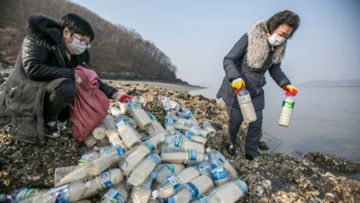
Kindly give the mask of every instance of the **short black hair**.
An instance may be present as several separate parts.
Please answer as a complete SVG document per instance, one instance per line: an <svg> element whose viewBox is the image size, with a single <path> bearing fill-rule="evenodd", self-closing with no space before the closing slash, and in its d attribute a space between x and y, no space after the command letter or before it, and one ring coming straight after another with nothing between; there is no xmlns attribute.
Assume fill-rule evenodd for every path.
<svg viewBox="0 0 360 203"><path fill-rule="evenodd" d="M298 28L300 24L300 18L297 14L292 11L288 10L284 10L276 13L271 17L267 20L266 25L269 32L270 33L274 33L272 32L282 24L285 24L293 28L293 30L291 34L290 33L289 38L291 38Z"/></svg>
<svg viewBox="0 0 360 203"><path fill-rule="evenodd" d="M60 26L63 31L65 27L67 27L74 33L80 33L78 34L89 36L91 41L94 39L95 35L90 23L83 18L75 14L71 13L67 14L68 15L63 16L60 22Z"/></svg>

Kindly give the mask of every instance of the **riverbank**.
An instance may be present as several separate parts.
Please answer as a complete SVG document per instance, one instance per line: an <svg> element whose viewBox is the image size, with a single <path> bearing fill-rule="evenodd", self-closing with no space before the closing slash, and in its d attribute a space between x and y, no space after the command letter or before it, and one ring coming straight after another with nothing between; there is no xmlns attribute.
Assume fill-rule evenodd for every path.
<svg viewBox="0 0 360 203"><path fill-rule="evenodd" d="M144 99L143 108L153 113L161 123L164 115L158 96L166 96L178 102L192 111L194 115L200 122L205 119L210 120L212 125L217 129L217 135L209 140L206 146L221 151L236 168L241 179L248 184L250 195L240 202L360 202L360 182L357 178L360 171L360 165L339 157L320 153L309 153L304 156L298 157L291 155L275 153L264 153L252 162L248 161L241 155L234 157L229 156L226 149L226 138L227 118L224 105L213 99L209 99L200 95L193 96L184 91L170 90L160 87L131 83L125 84L118 81L107 81L110 85L123 90L134 96L140 96ZM10 193L20 188L25 187L45 188L53 186L54 171L56 167L76 164L81 154L85 152L86 148L83 144L75 142L70 136L69 129L63 128L61 137L57 139L49 139L45 146L37 146L20 143L11 136L1 131L0 136L0 193Z"/></svg>

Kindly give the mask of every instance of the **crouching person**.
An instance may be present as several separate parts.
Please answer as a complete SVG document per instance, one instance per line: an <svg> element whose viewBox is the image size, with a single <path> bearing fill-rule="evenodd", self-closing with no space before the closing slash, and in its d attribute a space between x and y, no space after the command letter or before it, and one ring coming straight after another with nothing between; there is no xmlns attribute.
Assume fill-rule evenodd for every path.
<svg viewBox="0 0 360 203"><path fill-rule="evenodd" d="M64 121L68 119L69 115L68 105L72 102L76 95L76 82L81 83L80 77L75 73L74 68L79 65L86 67L89 62L90 58L88 50L91 46L91 43L94 39L94 32L90 24L83 18L75 14L68 14L63 17L60 22L41 15L36 15L29 17L25 37L22 44L21 50L17 57L16 64L5 85L5 90L0 93L0 128L5 127L21 141L32 143L43 143L45 139L44 136L54 138L60 135L58 124L58 120ZM109 98L117 98L120 96L128 96L99 80L99 89Z"/></svg>

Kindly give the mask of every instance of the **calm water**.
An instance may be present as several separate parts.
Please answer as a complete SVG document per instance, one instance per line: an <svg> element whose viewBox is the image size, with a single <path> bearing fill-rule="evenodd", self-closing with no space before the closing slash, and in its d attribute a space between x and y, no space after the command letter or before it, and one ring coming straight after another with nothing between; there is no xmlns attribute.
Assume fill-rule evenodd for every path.
<svg viewBox="0 0 360 203"><path fill-rule="evenodd" d="M283 152L288 153L299 152L304 153L312 151L318 151L330 153L345 157L356 162L360 162L360 87L299 87L299 93L295 100L295 108L290 126L286 128L278 126L277 122L283 98L283 94L281 90L273 84L265 86L266 106L264 112L263 128L264 132L278 139L280 144L276 150L278 152ZM218 87L195 91L191 91L190 94L202 94L213 99Z"/></svg>

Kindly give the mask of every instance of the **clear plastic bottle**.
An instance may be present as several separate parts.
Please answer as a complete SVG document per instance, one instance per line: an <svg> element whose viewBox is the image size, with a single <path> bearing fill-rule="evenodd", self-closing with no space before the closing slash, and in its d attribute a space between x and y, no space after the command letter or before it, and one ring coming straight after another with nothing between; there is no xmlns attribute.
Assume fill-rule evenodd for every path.
<svg viewBox="0 0 360 203"><path fill-rule="evenodd" d="M179 151L171 151L167 152L162 151L161 153L161 157L162 161L173 163L182 163L186 164L197 163L207 159L206 155L202 153L200 153L190 149L191 150L187 150L187 152Z"/></svg>
<svg viewBox="0 0 360 203"><path fill-rule="evenodd" d="M124 152L122 148L123 147L117 147L113 152L106 156L103 156L99 158L84 164L76 166L73 171L72 171L59 180L55 185L56 186L62 185L68 183L69 183L98 175L107 169L111 167L110 166L119 161Z"/></svg>
<svg viewBox="0 0 360 203"><path fill-rule="evenodd" d="M134 100L130 101L127 106L128 110L132 117L134 118L140 129L145 130L145 126L151 123L151 121L149 117L146 112L142 109L138 101Z"/></svg>
<svg viewBox="0 0 360 203"><path fill-rule="evenodd" d="M79 181L70 183L70 184L63 185L39 192L32 196L28 198L21 201L21 202L26 203L38 203L61 202L73 202L90 197L113 186L114 185L118 185L123 179L122 173L120 169L113 169L103 173L96 177L86 182Z"/></svg>
<svg viewBox="0 0 360 203"><path fill-rule="evenodd" d="M121 161L120 162L120 167L124 173L126 175L127 175L152 151L155 150L155 146L150 143L146 142L145 142L136 146L125 153Z"/></svg>
<svg viewBox="0 0 360 203"><path fill-rule="evenodd" d="M218 167L211 169L211 172L210 172L212 180L213 180L216 186L219 186L224 184L230 181L231 179L228 175L226 170L222 167Z"/></svg>
<svg viewBox="0 0 360 203"><path fill-rule="evenodd" d="M145 182L145 181L153 171L160 162L161 161L159 156L156 154L151 154L147 156L147 158L140 162L138 166L134 169L130 175L127 180L127 182L129 185L138 186Z"/></svg>
<svg viewBox="0 0 360 203"><path fill-rule="evenodd" d="M192 180L200 175L199 171L196 168L192 167L188 167L181 171L176 175L167 177L165 182L162 184L158 190L154 190L152 194L154 197L167 198L173 195L180 190L182 185Z"/></svg>
<svg viewBox="0 0 360 203"><path fill-rule="evenodd" d="M166 133L166 131L163 127L156 119L154 115L149 112L147 112L148 115L151 121L151 123L145 127L147 132L150 136L153 135L155 135L159 133Z"/></svg>
<svg viewBox="0 0 360 203"><path fill-rule="evenodd" d="M131 195L131 199L133 203L146 203L149 201L151 194L151 187L153 180L153 178L152 177L148 177L144 183L138 186L133 187L132 190Z"/></svg>
<svg viewBox="0 0 360 203"><path fill-rule="evenodd" d="M124 116L120 117L117 117L116 119L116 123L117 131L125 144L129 149L137 143L141 142L139 133L130 125L128 119Z"/></svg>
<svg viewBox="0 0 360 203"><path fill-rule="evenodd" d="M237 94L237 98L241 111L244 121L246 121L249 123L256 121L257 119L255 111L251 98L250 93L244 88Z"/></svg>
<svg viewBox="0 0 360 203"><path fill-rule="evenodd" d="M211 148L207 148L206 151L208 156L208 160L211 165L212 168L221 167L222 167L226 170L228 174L232 179L236 179L238 176L236 170L231 164L219 151L210 149Z"/></svg>
<svg viewBox="0 0 360 203"><path fill-rule="evenodd" d="M159 164L155 172L156 176L156 182L161 183L165 180L165 178L169 176L178 174L180 171L184 169L184 165L180 164Z"/></svg>
<svg viewBox="0 0 360 203"><path fill-rule="evenodd" d="M287 95L283 101L283 102L282 106L278 123L278 125L285 127L288 127L291 119L292 113L294 109L295 104L294 97L290 95Z"/></svg>
<svg viewBox="0 0 360 203"><path fill-rule="evenodd" d="M247 186L244 182L238 179L233 181L232 181L225 184L216 188L209 193L206 198L207 202L210 203L234 203L243 197L247 195L248 191Z"/></svg>
<svg viewBox="0 0 360 203"><path fill-rule="evenodd" d="M100 202L103 203L126 203L128 198L128 194L126 190L123 185L119 184L121 185L116 186L111 188L105 193Z"/></svg>
<svg viewBox="0 0 360 203"><path fill-rule="evenodd" d="M205 145L207 141L207 139L205 137L197 135L193 135L195 134L189 130L181 130L179 131L175 131L175 134L181 133L182 134L186 137L192 141Z"/></svg>
<svg viewBox="0 0 360 203"><path fill-rule="evenodd" d="M174 147L180 149L187 150L192 149L197 151L198 152L203 153L205 152L205 148L203 144L201 144L194 142L191 141L184 136L180 134L175 134L175 135L167 137L165 142L169 145L167 146Z"/></svg>
<svg viewBox="0 0 360 203"><path fill-rule="evenodd" d="M194 198L205 193L214 187L214 185L212 181L209 177L205 175L201 175L201 176L195 178L189 182L184 185L183 189L180 190L177 194L172 197L169 198L169 200L178 203L188 203Z"/></svg>
<svg viewBox="0 0 360 203"><path fill-rule="evenodd" d="M96 127L94 130L93 128L92 135L96 140L101 140L105 138L106 133L106 129L103 127Z"/></svg>
<svg viewBox="0 0 360 203"><path fill-rule="evenodd" d="M203 122L202 125L203 129L209 133L207 134L211 137L214 137L216 133L216 131L212 125L211 125L209 121L208 122L207 120Z"/></svg>

